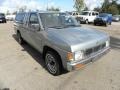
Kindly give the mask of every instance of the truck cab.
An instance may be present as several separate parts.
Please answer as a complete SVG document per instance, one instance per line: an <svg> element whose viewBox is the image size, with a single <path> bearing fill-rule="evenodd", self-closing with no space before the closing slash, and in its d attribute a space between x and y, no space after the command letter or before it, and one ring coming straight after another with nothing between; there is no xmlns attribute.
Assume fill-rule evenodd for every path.
<svg viewBox="0 0 120 90"><path fill-rule="evenodd" d="M94 11L84 11L80 14L79 18L78 18L81 23L87 23L85 24L92 23L93 23L95 19L99 14L98 12Z"/></svg>

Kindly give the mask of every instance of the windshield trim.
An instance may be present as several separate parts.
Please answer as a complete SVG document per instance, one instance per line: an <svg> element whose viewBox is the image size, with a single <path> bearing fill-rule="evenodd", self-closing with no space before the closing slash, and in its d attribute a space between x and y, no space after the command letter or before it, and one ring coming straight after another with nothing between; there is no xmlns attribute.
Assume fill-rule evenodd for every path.
<svg viewBox="0 0 120 90"><path fill-rule="evenodd" d="M61 22L59 23L59 21L58 21L58 25L54 26L54 24L51 26L48 25L48 26L45 26L47 20L45 21L45 18L44 21L42 20L43 17L42 16L43 14L46 14L47 15L47 14L59 14L61 17L63 13L39 13L40 19L41 19L41 23L42 23L42 25L45 30L45 28L56 28L56 29L68 28L68 27L78 27L78 26L80 27L81 25L77 21L76 19L73 19L73 17L71 17L70 15L68 15L65 13L65 16L67 16L68 18L71 18L73 20L73 23L69 25L65 25L65 23L63 24ZM45 22L44 24L43 22ZM61 15L60 14L61 14ZM64 15L63 15L64 16Z"/></svg>

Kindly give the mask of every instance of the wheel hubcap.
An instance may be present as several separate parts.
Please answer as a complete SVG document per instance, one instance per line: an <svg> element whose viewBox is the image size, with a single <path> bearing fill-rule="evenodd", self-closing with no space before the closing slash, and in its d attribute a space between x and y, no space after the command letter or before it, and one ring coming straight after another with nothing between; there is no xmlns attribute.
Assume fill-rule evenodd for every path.
<svg viewBox="0 0 120 90"><path fill-rule="evenodd" d="M53 74L55 74L57 71L56 63L54 57L52 55L48 54L46 56L46 64L49 71Z"/></svg>

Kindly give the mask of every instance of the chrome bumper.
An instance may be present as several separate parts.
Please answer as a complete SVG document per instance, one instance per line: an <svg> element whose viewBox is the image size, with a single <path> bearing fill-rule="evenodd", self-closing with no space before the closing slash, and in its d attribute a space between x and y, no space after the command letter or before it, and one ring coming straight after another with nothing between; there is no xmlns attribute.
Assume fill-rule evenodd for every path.
<svg viewBox="0 0 120 90"><path fill-rule="evenodd" d="M97 60L102 56L106 54L110 51L110 47L109 47L107 48L106 48L102 50L99 51L93 55L92 55L89 57L80 61L72 62L68 62L67 65L67 70L70 71L82 68L83 67L87 64L91 62L93 62Z"/></svg>

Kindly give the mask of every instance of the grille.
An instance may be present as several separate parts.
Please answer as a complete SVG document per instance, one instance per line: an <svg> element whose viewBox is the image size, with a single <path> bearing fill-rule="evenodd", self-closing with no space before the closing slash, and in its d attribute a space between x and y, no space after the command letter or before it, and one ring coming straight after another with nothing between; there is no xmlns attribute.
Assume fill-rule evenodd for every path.
<svg viewBox="0 0 120 90"><path fill-rule="evenodd" d="M103 20L101 18L97 18L97 20Z"/></svg>
<svg viewBox="0 0 120 90"><path fill-rule="evenodd" d="M106 43L105 43L103 44L102 44L98 46L88 49L85 51L85 56L88 56L101 50L105 48L106 47Z"/></svg>
<svg viewBox="0 0 120 90"><path fill-rule="evenodd" d="M83 20L83 17L79 17L80 20Z"/></svg>

